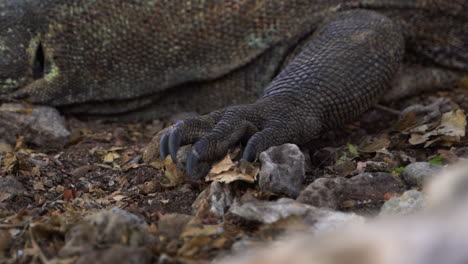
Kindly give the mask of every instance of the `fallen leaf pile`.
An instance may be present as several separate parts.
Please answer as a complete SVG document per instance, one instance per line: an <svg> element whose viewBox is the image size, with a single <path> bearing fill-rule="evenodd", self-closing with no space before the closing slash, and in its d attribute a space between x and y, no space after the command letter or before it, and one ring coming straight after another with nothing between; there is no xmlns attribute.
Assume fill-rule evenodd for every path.
<svg viewBox="0 0 468 264"><path fill-rule="evenodd" d="M330 211L310 206L276 193L264 192L258 186L260 166L258 162L250 163L240 160L240 147L227 154L223 159L213 165L205 181L196 182L188 180L187 173L173 162L170 156L158 161L159 149L145 150L149 142L157 147L160 139L152 136L165 125L160 121L133 124L86 122L67 117L67 125L73 133L70 141L64 148L51 150L30 145L20 136L16 142L0 141L0 263L117 263L134 261L134 263L216 263L216 258L236 251L243 252L266 244L289 232L302 232L318 221L307 217L318 213L326 219ZM443 166L468 158L468 141L465 135L468 100L462 96L452 96L453 105L436 107L440 113L432 114L428 111L422 113L410 112L399 121L394 113L379 111L376 120L391 120L386 123L370 124L360 120L344 128L337 129L330 138L319 139L319 145L301 147L306 164L306 173L302 190L314 183L324 182L330 196L336 195L336 210L364 215L375 215L385 201L398 196L409 187L404 184L402 173L410 163L422 161ZM390 184L374 185L375 173L393 183L391 191L387 189ZM367 184L352 184L360 174L369 174ZM424 109L436 109L435 105Z"/></svg>

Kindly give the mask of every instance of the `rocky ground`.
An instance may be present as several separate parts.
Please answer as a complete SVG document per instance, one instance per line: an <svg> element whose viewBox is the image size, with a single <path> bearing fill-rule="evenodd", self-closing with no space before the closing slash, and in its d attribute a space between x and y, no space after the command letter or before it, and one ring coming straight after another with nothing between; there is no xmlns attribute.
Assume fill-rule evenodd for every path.
<svg viewBox="0 0 468 264"><path fill-rule="evenodd" d="M0 263L193 263L218 262L222 257L260 247L289 233L313 230L317 233L351 222L363 222L376 216L411 214L423 207L426 199L424 184L445 167L458 161L468 159L468 144L465 115L468 111L468 89L459 89L455 91L426 94L370 110L354 123L328 133L320 139L300 147L290 144L274 148L260 155L259 161L253 164L238 163L240 146L214 166L206 182L190 182L181 168L188 148L179 151L181 164L174 165L170 159L161 161L157 153L159 131L169 125L171 121L157 121L142 123L107 123L96 121L81 121L72 117L61 118L54 110L19 104L2 104L0 111Z"/></svg>

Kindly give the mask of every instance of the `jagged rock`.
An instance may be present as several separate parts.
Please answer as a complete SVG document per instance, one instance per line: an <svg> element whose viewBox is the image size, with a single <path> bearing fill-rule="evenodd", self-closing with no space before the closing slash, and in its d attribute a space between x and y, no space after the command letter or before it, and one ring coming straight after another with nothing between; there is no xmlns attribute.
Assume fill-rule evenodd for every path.
<svg viewBox="0 0 468 264"><path fill-rule="evenodd" d="M381 210L380 215L405 215L412 214L422 209L424 205L425 200L425 196L420 192L416 190L409 190L404 193L400 197L394 196L391 198L382 206Z"/></svg>
<svg viewBox="0 0 468 264"><path fill-rule="evenodd" d="M436 164L432 164L427 162L416 162L408 165L404 170L402 174L402 178L406 181L405 182L412 186L416 186L420 187L424 185L427 181L434 177L436 174L440 173L443 168L442 166Z"/></svg>
<svg viewBox="0 0 468 264"><path fill-rule="evenodd" d="M219 182L212 182L208 188L207 188L198 196L196 200L192 205L196 215L202 217L213 217L222 218L227 210L233 202L234 196L231 185L224 184Z"/></svg>
<svg viewBox="0 0 468 264"><path fill-rule="evenodd" d="M31 143L38 146L50 148L59 148L63 146L67 143L70 133L66 128L63 120L58 111L54 108L43 106L35 106L31 109L20 104L14 103L3 103L0 108L0 137L9 142L15 142L19 136L24 136L26 142Z"/></svg>
<svg viewBox="0 0 468 264"><path fill-rule="evenodd" d="M352 213L345 213L319 208L298 202L289 198L282 198L276 201L261 201L249 196L247 200L244 196L241 202L236 200L229 210L229 213L245 220L259 222L263 224L271 224L276 222L281 219L287 218L291 216L300 216L304 223L311 226L316 231L321 231L335 228L337 226L354 221L358 222L363 221L362 217Z"/></svg>
<svg viewBox="0 0 468 264"><path fill-rule="evenodd" d="M234 264L245 264L266 263L287 264L326 263L330 264L349 263L374 264L400 263L423 264L456 263L468 263L468 230L466 226L468 219L468 191L466 187L468 182L468 165L457 170L446 170L443 175L435 179L428 189L428 204L422 212L409 216L380 217L361 223L347 225L332 231L318 234L311 232L306 232L272 243L266 248L245 250L235 256L219 260L215 263Z"/></svg>
<svg viewBox="0 0 468 264"><path fill-rule="evenodd" d="M119 244L133 246L143 246L147 233L144 231L147 226L145 221L137 216L119 208L115 207L110 210L104 210L85 217L81 223L75 226L66 233L65 239L66 243L59 253L62 256L73 256L86 252L91 248L101 245Z"/></svg>
<svg viewBox="0 0 468 264"><path fill-rule="evenodd" d="M159 220L158 225L158 232L162 235L169 239L171 239L178 238L182 233L183 232L186 225L192 218L192 216L182 214L175 213L171 214L166 214L162 216Z"/></svg>
<svg viewBox="0 0 468 264"><path fill-rule="evenodd" d="M305 177L305 158L299 147L293 144L284 144L284 145L272 147L260 154L261 170L259 176L259 185L262 191L286 195L294 198L299 195L300 189Z"/></svg>
<svg viewBox="0 0 468 264"><path fill-rule="evenodd" d="M353 177L349 179L343 177L331 178L320 178L316 180L304 189L296 200L304 203L319 207L325 207L335 209L339 206L342 201L346 200L350 194L364 194L370 197L381 197L387 193L392 192L400 192L402 188L396 179L391 174L378 172L379 173L364 173Z"/></svg>
<svg viewBox="0 0 468 264"><path fill-rule="evenodd" d="M23 193L26 189L23 184L18 181L12 176L7 176L5 177L0 177L0 202L2 202L16 195L19 195Z"/></svg>

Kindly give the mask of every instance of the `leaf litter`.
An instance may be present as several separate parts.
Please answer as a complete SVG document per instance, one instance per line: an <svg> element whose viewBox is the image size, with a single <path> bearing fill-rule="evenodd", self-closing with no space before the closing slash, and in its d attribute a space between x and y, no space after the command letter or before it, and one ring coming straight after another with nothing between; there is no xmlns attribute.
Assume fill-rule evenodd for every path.
<svg viewBox="0 0 468 264"><path fill-rule="evenodd" d="M17 142L3 143L10 147L0 147L0 187L3 192L0 197L0 261L7 263L74 263L87 257L96 260L111 259L109 252L129 250L127 255L138 256L149 254L155 259L163 259L173 263L200 263L230 251L233 245L241 242L251 246L273 240L287 230L304 230L307 226L303 217L291 216L279 220L271 224L261 224L240 219L228 211L234 201L247 205L252 197L260 201L267 201L275 208L278 196L261 193L256 184L259 165L236 161L239 149L234 151L212 167L208 179L210 183L194 184L188 181L186 173L175 166L170 158L163 161L143 162L144 148L156 131L163 126L159 123L135 124L103 124L69 119L68 124L75 133L75 140L63 149L50 152L29 147L19 138ZM357 124L340 136L324 141L327 147L336 149L331 163L325 166L317 165L307 176L310 183L318 177L351 177L359 173L377 171L395 171L395 178L411 160L446 164L463 158L468 144L462 132L464 112L468 107L461 102L457 102L460 106L431 119L425 131L419 127L425 125L414 123L405 130L406 134L396 133L391 128L392 124L382 124L378 134L360 133L357 137L354 133L368 127ZM344 211L366 213L369 208L400 193L389 192L377 199L370 193L353 194L345 199L340 205ZM178 223L181 231L176 237L167 237L158 224L162 216L176 213L190 219L186 222L171 221L166 228L171 229ZM427 141L414 146L408 142L413 134L423 135L430 134ZM211 188L199 203L199 207L192 208L199 193ZM426 148L419 147L430 141L434 141ZM8 184L9 188L2 187L2 181ZM443 146L447 141L451 144L450 148ZM122 211L111 211L117 207ZM258 206L264 206L262 202L258 202Z"/></svg>

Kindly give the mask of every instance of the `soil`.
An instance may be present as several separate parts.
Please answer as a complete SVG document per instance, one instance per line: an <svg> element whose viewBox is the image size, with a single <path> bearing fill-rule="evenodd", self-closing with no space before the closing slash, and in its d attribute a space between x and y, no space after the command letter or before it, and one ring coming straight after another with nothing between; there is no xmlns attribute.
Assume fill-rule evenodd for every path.
<svg viewBox="0 0 468 264"><path fill-rule="evenodd" d="M48 259L56 258L68 230L81 221L84 216L100 210L117 206L142 218L151 226L156 226L161 216L173 213L193 215L192 204L209 183L200 184L188 181L168 188L163 171L143 162L142 157L145 146L158 131L170 124L165 121L160 121L133 123L108 123L97 121L82 121L73 117L66 117L67 126L73 135L69 143L63 149L50 149L46 147L26 146L19 137L13 152L0 154L0 159L3 165L0 171L0 180L11 180L9 195L0 193L0 233L13 227L23 229L24 234L6 246L0 245L0 258L10 263L43 263L42 253ZM408 143L408 137L393 129L398 117L392 112L378 108L374 108L363 115L358 121L328 133L322 138L303 147L310 154L312 165L308 171L304 187L318 177L333 177L340 176L349 177L356 174L356 164L361 161L373 161L387 171L403 167L412 161L428 161L440 157L443 164L450 163L452 158L460 157L468 154L468 138L462 138L460 142L448 147L436 145L425 148L421 145L412 145ZM52 218L58 215L67 215L67 224L61 224L54 242L39 241L39 251L24 253L31 248L37 248L27 235L26 230L34 223L54 226ZM416 103L428 104L438 97L443 96L448 97L468 114L468 96L466 92L458 90L453 92L440 92L413 97L387 106L399 110ZM362 153L357 157L349 157L350 146L358 146L368 137L375 138L387 138L390 143L387 149L393 156L374 152ZM355 205L350 208L345 206L341 210L366 214L382 205L384 200L378 199L370 203ZM152 247L153 260L165 253L174 257L178 250L168 250L172 246L180 249L181 244ZM336 160L348 154L348 160L338 165ZM243 226L238 228L250 232L255 226ZM217 255L216 250L202 257L211 258ZM255 184L248 187L258 192ZM229 250L228 245L218 250ZM380 168L372 168L368 166L367 170L377 170ZM351 169L346 168L346 164L352 164Z"/></svg>

